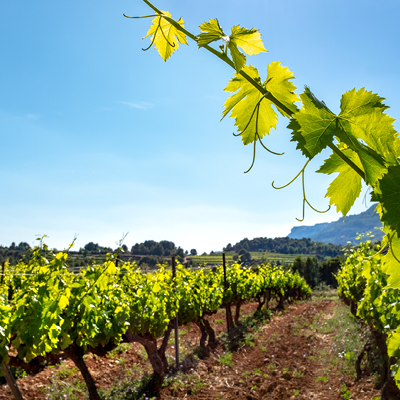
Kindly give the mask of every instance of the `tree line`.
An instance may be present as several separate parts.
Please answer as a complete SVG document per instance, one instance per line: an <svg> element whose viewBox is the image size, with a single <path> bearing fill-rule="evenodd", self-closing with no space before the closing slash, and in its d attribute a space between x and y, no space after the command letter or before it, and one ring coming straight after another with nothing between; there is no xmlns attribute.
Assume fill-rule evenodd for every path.
<svg viewBox="0 0 400 400"><path fill-rule="evenodd" d="M322 257L334 257L339 255L343 255L343 246L339 245L327 244L320 242L313 242L310 238L294 239L287 237L270 238L264 237L260 237L249 240L248 238L243 239L239 242L232 246L230 243L222 250L228 253L232 251L238 254L243 250L250 252L260 252L264 251L285 254L311 254Z"/></svg>

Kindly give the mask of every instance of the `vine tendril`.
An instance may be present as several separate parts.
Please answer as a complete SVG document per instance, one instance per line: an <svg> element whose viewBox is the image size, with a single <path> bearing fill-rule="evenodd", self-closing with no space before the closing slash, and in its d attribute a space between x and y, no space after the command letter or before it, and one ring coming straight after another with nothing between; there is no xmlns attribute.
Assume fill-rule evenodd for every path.
<svg viewBox="0 0 400 400"><path fill-rule="evenodd" d="M255 110L257 109L256 116L256 128L254 140L253 159L250 168L246 171L243 173L248 173L253 167L255 162L256 152L256 147L257 139L259 140L264 149L265 149L269 152L276 155L282 155L285 153L277 153L270 150L263 144L260 137L258 133L258 127L259 109L259 105L263 97L262 97L257 104L250 119L252 118ZM246 127L247 128L249 122Z"/></svg>
<svg viewBox="0 0 400 400"><path fill-rule="evenodd" d="M176 45L173 41L172 45L166 37L161 26L161 16L159 22L159 27L164 38L171 47L175 47Z"/></svg>
<svg viewBox="0 0 400 400"><path fill-rule="evenodd" d="M155 32L154 33L152 40L150 44L146 49L142 48L143 51L146 51L150 49L154 43L156 36L157 33L159 28L160 28L160 26L161 16L159 19L159 23L157 27Z"/></svg>
<svg viewBox="0 0 400 400"><path fill-rule="evenodd" d="M251 120L252 120L254 115L257 109L257 114L259 110L259 106L261 102L265 96L264 94L257 103L253 110L253 111L249 120L242 132L240 132L237 134L233 133L233 135L236 137L242 135L246 130L250 124ZM256 130L258 125L256 121Z"/></svg>
<svg viewBox="0 0 400 400"><path fill-rule="evenodd" d="M275 189L282 189L288 186L296 180L300 174L304 171L308 164L310 160L311 159L309 159L297 175L288 183L287 184L280 187L278 187L274 186L274 180L272 183L272 187Z"/></svg>
<svg viewBox="0 0 400 400"><path fill-rule="evenodd" d="M256 137L257 133L256 132L254 143L253 154L253 158L252 163L249 169L243 173L248 173L253 167L255 162L256 150L256 144L257 140Z"/></svg>
<svg viewBox="0 0 400 400"><path fill-rule="evenodd" d="M148 18L160 16L160 14L150 15L135 17L129 16L125 14L123 14L124 17L132 19L135 19Z"/></svg>
<svg viewBox="0 0 400 400"><path fill-rule="evenodd" d="M305 167L304 166L301 172L302 174L302 180L303 198L303 212L302 219L295 218L300 222L304 221L305 215L305 204L306 202L309 206L311 208L315 211L319 213L325 213L329 211L331 207L330 204L327 210L323 211L318 210L312 206L308 200L307 200L305 191L304 174Z"/></svg>
<svg viewBox="0 0 400 400"><path fill-rule="evenodd" d="M153 35L153 37L151 43L149 47L145 49L142 48L143 51L146 51L150 49L154 43L158 30L160 29L161 32L164 38L171 47L175 47L177 45L173 42L174 43L170 43L170 42L165 35L161 26L161 20L164 15L162 14L149 15L136 17L129 16L125 14L123 14L124 17L132 19L150 18L153 17L159 17L159 20L157 28Z"/></svg>
<svg viewBox="0 0 400 400"><path fill-rule="evenodd" d="M372 256L364 257L362 258L365 259L366 259L370 260L379 254L383 252L384 248L385 250L391 242L391 240L387 240L389 241L377 252L373 255Z"/></svg>
<svg viewBox="0 0 400 400"><path fill-rule="evenodd" d="M263 148L267 150L269 152L276 155L282 155L286 154L284 152L280 153L277 153L270 150L263 144L259 135L258 134L257 132L258 139Z"/></svg>

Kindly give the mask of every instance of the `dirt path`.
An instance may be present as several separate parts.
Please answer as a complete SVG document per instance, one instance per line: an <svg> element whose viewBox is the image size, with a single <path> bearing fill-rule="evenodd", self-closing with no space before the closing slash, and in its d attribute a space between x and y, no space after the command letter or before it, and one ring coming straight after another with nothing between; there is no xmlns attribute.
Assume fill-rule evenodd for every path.
<svg viewBox="0 0 400 400"><path fill-rule="evenodd" d="M263 327L262 332L256 336L255 347L246 347L233 353L233 366L221 365L217 357L201 362L193 373L205 385L194 392L189 388L181 387L175 391L172 385L163 390L161 399L166 400L179 399L208 400L223 399L248 400L267 399L271 400L296 399L357 399L361 400L370 399L379 395L379 391L374 389L371 379L366 378L356 383L347 375L343 376L340 372L332 370L327 374L326 365L326 360L320 358L322 352L329 349L334 333L327 335L321 335L310 330L310 325L318 313L323 311L327 318L331 317L335 307L335 301L314 301L290 306L282 315L273 317L272 321ZM341 395L339 391L344 384L356 396L351 396L343 390ZM223 350L221 346L216 350L219 356L223 354Z"/></svg>
<svg viewBox="0 0 400 400"><path fill-rule="evenodd" d="M320 319L329 319L334 315L336 305L334 301L317 299L288 306L285 312L274 314L271 321L265 324L259 332L248 331L248 345L242 345L230 354L226 352L222 344L218 346L208 359L197 361L190 355L197 345L200 334L197 325L182 328L180 333L182 348L187 354L186 360L182 362L185 373L169 377L169 384L162 390L161 400L185 399L200 400L237 400L336 399L368 400L380 395L379 391L374 389L371 377L364 378L358 382L346 375L330 364L328 354L332 346L335 333L321 334L314 329L312 323L318 314ZM83 380L70 360L64 360L61 366L46 368L38 374L18 379L18 383L26 400L57 399L83 399ZM150 372L150 366L141 345L135 344L130 349L112 357L97 357L89 354L85 360L99 388L110 389L116 381L132 382L135 378L140 379L145 371ZM211 318L212 325L218 334L225 330L224 314L218 313ZM6 384L0 387L0 399L12 399L11 392ZM242 316L251 315L256 308L256 304L244 304L242 308ZM168 351L168 357L173 363L174 347L171 339ZM52 385L54 395L47 397L43 389ZM58 389L61 397L55 396Z"/></svg>

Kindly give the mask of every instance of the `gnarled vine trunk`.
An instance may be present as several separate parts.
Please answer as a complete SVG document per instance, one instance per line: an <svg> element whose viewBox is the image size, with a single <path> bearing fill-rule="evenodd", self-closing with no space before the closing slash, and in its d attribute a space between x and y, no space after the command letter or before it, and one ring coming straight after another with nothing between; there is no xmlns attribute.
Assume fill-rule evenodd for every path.
<svg viewBox="0 0 400 400"><path fill-rule="evenodd" d="M235 313L235 325L237 326L239 322L240 312L241 307L242 303L242 300L241 299L237 300L237 301Z"/></svg>
<svg viewBox="0 0 400 400"><path fill-rule="evenodd" d="M199 353L200 358L204 358L208 356L208 350L206 346L206 342L208 334L207 335L207 330L205 326L204 321L202 318L198 318L195 322L196 324L199 328L201 332L200 343L200 355Z"/></svg>
<svg viewBox="0 0 400 400"><path fill-rule="evenodd" d="M158 393L161 389L165 374L164 363L158 352L157 345L157 340L152 335L148 334L142 336L140 335L134 335L128 332L124 334L125 339L129 342L136 342L141 344L145 349L154 372L153 377L153 390Z"/></svg>
<svg viewBox="0 0 400 400"><path fill-rule="evenodd" d="M84 354L84 351L82 347L75 344L71 344L65 351L65 354L71 359L80 371L85 381L89 394L89 400L101 400L96 387L95 383L83 358Z"/></svg>

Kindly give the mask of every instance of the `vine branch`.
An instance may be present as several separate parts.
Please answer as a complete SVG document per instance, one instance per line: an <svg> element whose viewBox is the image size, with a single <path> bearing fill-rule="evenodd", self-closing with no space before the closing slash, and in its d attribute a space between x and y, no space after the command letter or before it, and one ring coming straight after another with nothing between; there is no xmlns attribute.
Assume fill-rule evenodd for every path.
<svg viewBox="0 0 400 400"><path fill-rule="evenodd" d="M259 83L252 78L242 70L237 72L242 76L258 90L262 93L264 98L266 98L290 117L292 117L294 113L278 100ZM184 28L172 18L165 15L148 0L143 0L149 7L159 15L164 18L177 29L182 32L198 44L198 38ZM365 182L365 173L356 165L332 143L327 146L335 153L357 173L361 176ZM208 45L204 45L203 47L223 61L236 71L235 67L232 61L230 60L225 52L220 52Z"/></svg>

